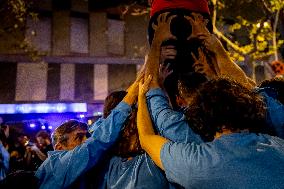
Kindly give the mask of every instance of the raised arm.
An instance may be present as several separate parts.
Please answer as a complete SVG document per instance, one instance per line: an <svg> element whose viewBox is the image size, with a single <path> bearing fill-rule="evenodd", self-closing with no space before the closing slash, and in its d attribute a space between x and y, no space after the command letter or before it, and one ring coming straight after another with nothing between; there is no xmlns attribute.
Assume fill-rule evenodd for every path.
<svg viewBox="0 0 284 189"><path fill-rule="evenodd" d="M150 51L147 58L146 65L145 76L152 75L153 77L152 81L150 85L151 88L156 88L160 87L158 82L159 68L160 57L161 47L162 42L171 39L177 39L172 35L170 31L170 24L173 18L177 16L173 15L169 17L169 13L164 13L160 15L159 14L157 26L153 23L152 27L154 28L155 32L152 44L150 48Z"/></svg>
<svg viewBox="0 0 284 189"><path fill-rule="evenodd" d="M215 35L210 33L207 29L206 26L207 22L203 18L201 15L197 14L193 13L195 14L192 14L193 18L188 16L184 17L192 24L193 27L194 35L191 35L190 38L194 37L203 40L203 44L207 50L211 52L215 57L215 61L213 61L213 64L218 76L225 76L233 79L239 82L245 86L249 88L251 88L255 87L254 83L249 79L248 78L242 69L231 59L226 51L223 47L222 45Z"/></svg>
<svg viewBox="0 0 284 189"><path fill-rule="evenodd" d="M149 112L148 111L145 93L148 91L150 82L151 82L152 77L150 75L146 80L144 84L140 81L139 88L138 104L137 121L137 125L141 147L145 150L155 163L158 166L163 170L163 166L161 161L160 154L162 148L164 144L168 142L169 141L165 138L155 134Z"/></svg>
<svg viewBox="0 0 284 189"><path fill-rule="evenodd" d="M127 93L126 95L120 103L111 111L110 115L106 118L101 118L93 124L89 130L92 134L95 139L100 141L103 142L110 142L114 140L117 136L123 127L126 120L131 112L131 106L137 102L138 90L139 81L144 77L144 70L143 68L139 74L138 74L137 78L131 86L127 89Z"/></svg>

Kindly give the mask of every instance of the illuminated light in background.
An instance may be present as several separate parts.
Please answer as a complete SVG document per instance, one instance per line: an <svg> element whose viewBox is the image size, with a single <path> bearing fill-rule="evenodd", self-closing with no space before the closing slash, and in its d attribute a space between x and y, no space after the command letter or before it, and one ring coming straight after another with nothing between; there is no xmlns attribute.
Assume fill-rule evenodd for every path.
<svg viewBox="0 0 284 189"><path fill-rule="evenodd" d="M50 108L48 104L40 103L41 104L37 104L34 106L34 110L35 108L36 113L49 113L49 108Z"/></svg>
<svg viewBox="0 0 284 189"><path fill-rule="evenodd" d="M269 23L268 22L264 22L264 27L267 28L269 27Z"/></svg>
<svg viewBox="0 0 284 189"><path fill-rule="evenodd" d="M32 128L35 128L36 124L35 126L35 123L31 123L28 125Z"/></svg>
<svg viewBox="0 0 284 189"><path fill-rule="evenodd" d="M24 113L30 113L32 111L32 107L28 104L24 104L20 106L16 106L16 110L18 107L18 110Z"/></svg>
<svg viewBox="0 0 284 189"><path fill-rule="evenodd" d="M0 104L0 114L19 114L38 113L58 113L75 112L73 113L80 112L87 112L87 104L85 103L40 103L36 104Z"/></svg>
<svg viewBox="0 0 284 189"><path fill-rule="evenodd" d="M66 104L60 103L56 105L56 108L57 112L61 113L65 111L67 109Z"/></svg>
<svg viewBox="0 0 284 189"><path fill-rule="evenodd" d="M87 108L86 103L73 103L72 105L71 103L70 109L74 110L71 112L87 112Z"/></svg>
<svg viewBox="0 0 284 189"><path fill-rule="evenodd" d="M53 127L52 126L48 126L48 129L52 130Z"/></svg>
<svg viewBox="0 0 284 189"><path fill-rule="evenodd" d="M42 128L43 130L47 128L45 126L41 126L41 130Z"/></svg>
<svg viewBox="0 0 284 189"><path fill-rule="evenodd" d="M93 115L96 116L102 116L102 112L94 112Z"/></svg>
<svg viewBox="0 0 284 189"><path fill-rule="evenodd" d="M91 122L93 121L89 119L87 122L88 125L92 125L93 122Z"/></svg>
<svg viewBox="0 0 284 189"><path fill-rule="evenodd" d="M79 116L81 119L85 117L85 115L84 114L80 114Z"/></svg>

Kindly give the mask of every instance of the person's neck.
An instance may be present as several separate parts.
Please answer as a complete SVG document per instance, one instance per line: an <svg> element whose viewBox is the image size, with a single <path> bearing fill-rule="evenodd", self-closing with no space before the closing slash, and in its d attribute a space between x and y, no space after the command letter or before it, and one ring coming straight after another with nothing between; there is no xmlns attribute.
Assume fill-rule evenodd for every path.
<svg viewBox="0 0 284 189"><path fill-rule="evenodd" d="M216 139L221 137L221 136L234 133L235 132L233 132L230 130L226 129L222 129L222 132L216 132L215 136L213 137Z"/></svg>

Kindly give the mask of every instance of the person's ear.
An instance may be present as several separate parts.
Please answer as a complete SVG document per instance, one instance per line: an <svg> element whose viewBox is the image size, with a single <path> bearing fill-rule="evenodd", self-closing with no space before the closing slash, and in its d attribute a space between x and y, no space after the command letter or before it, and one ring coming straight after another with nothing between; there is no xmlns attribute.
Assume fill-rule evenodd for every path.
<svg viewBox="0 0 284 189"><path fill-rule="evenodd" d="M56 145L55 143L54 149L57 150L63 150L63 148L62 144L58 143Z"/></svg>

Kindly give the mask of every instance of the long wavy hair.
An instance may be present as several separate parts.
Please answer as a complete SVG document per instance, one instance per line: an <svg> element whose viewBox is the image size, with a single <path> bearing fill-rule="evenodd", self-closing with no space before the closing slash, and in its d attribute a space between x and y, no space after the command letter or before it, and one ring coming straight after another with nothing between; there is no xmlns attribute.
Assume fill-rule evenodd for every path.
<svg viewBox="0 0 284 189"><path fill-rule="evenodd" d="M131 113L125 122L124 128L121 132L120 136L118 140L111 150L112 154L118 156L127 158L135 155L143 153L143 151L140 144L137 127L137 120L136 122L137 114L137 110L136 106L131 106L132 110ZM104 106L104 118L106 118L111 112L123 99L126 96L127 92L125 91L116 91L110 94L109 94L105 101Z"/></svg>

